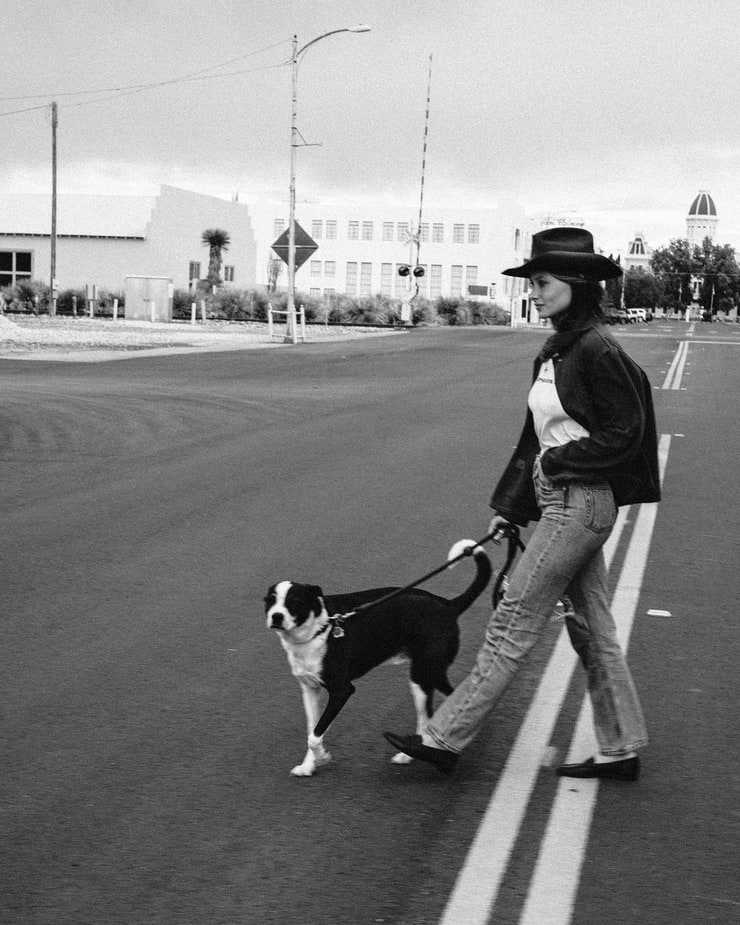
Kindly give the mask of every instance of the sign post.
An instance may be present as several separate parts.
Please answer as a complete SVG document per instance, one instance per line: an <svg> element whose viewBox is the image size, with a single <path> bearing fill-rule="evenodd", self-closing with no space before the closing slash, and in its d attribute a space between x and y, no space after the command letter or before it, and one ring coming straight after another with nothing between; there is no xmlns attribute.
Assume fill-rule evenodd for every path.
<svg viewBox="0 0 740 925"><path fill-rule="evenodd" d="M294 221L292 227L283 231L271 247L275 254L287 264L290 270L290 261L291 249L294 255L294 262L293 273L305 263L318 248L318 245L298 223ZM297 326L294 306L289 305L287 319L288 328L286 339L297 344ZM293 236L289 233L293 230Z"/></svg>

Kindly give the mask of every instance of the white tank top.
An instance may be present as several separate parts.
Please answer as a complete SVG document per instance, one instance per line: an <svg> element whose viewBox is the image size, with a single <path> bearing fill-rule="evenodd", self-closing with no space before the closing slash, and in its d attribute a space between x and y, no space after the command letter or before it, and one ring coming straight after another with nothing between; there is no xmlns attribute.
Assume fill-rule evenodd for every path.
<svg viewBox="0 0 740 925"><path fill-rule="evenodd" d="M533 414L535 431L542 451L588 436L589 432L568 415L562 405L556 389L553 360L549 359L542 364L537 377L530 390L528 398L528 405Z"/></svg>

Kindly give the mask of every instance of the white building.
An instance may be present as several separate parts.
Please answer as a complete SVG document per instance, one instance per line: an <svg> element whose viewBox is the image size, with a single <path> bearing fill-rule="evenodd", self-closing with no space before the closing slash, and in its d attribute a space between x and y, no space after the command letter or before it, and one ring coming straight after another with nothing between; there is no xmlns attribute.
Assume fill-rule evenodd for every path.
<svg viewBox="0 0 740 925"><path fill-rule="evenodd" d="M232 242L225 253L222 274L227 285L246 287L254 284L256 271L256 244L249 211L244 205L163 185L157 197L59 195L57 203L57 232L56 275L60 290L93 284L111 291L123 291L125 276L154 276L171 278L175 288L187 289L191 280L207 276L208 249L200 238L206 229L217 228L227 231ZM0 194L0 287L11 285L22 279L49 281L51 266L51 197L47 195Z"/></svg>
<svg viewBox="0 0 740 925"><path fill-rule="evenodd" d="M418 209L391 204L346 201L341 203L300 203L296 220L319 247L296 273L296 290L317 296L339 294L358 297L378 294L401 298L409 283L397 272L402 265L417 266L417 250L413 238L418 226ZM425 209L421 220L418 264L426 271L418 280L419 294L428 298L493 295L494 301L509 310L521 290L520 281L501 276L501 270L523 261L531 240L524 211L515 206L492 209ZM250 207L257 243L257 283L267 285L275 254L270 248L288 225L287 203L253 203ZM287 270L283 262L279 263L278 290L287 287Z"/></svg>
<svg viewBox="0 0 740 925"><path fill-rule="evenodd" d="M690 245L700 245L707 236L714 242L716 234L718 222L717 210L714 202L708 191L701 190L691 204L686 220L686 236Z"/></svg>
<svg viewBox="0 0 740 925"><path fill-rule="evenodd" d="M645 235L641 232L637 232L634 238L629 242L627 253L623 256L622 261L623 268L625 273L632 269L638 268L645 270L649 270L652 250L648 245Z"/></svg>

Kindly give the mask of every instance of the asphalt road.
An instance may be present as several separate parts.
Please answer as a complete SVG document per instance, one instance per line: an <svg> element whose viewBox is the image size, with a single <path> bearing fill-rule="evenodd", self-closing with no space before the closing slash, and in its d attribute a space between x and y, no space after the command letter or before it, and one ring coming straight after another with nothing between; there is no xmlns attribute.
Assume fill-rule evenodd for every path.
<svg viewBox="0 0 740 925"><path fill-rule="evenodd" d="M496 790L508 808L521 798L522 788L501 789L562 628L554 624L451 779L423 766L392 766L382 729L411 730L413 714L403 667L382 667L365 679L327 737L336 761L306 781L288 774L304 752L305 732L300 697L276 637L263 626L262 599L269 584L284 577L321 584L327 593L410 581L441 563L453 541L486 533L489 494L519 432L530 364L544 333L461 329L261 351L137 358L96 364L7 361L0 364L0 500L3 519L0 684L0 921L6 925L96 925L265 923L430 925L441 920ZM656 323L617 331L654 382L659 431L668 437L664 492L647 545L644 575L635 581L629 658L652 732L639 785L603 785L593 796L593 813L553 839L564 857L580 851L568 921L703 925L740 921L739 842L737 565L740 327ZM524 922L534 893L554 902L568 886L538 873L559 800L556 776L538 766L497 885L480 921ZM562 679L562 699L541 760L569 749L583 695L582 678ZM462 619L463 643L450 677L460 679L473 659L489 610L481 598ZM471 579L467 563L431 581L430 589L453 596ZM642 522L635 511L614 554L615 584ZM584 841L572 848L573 831L581 825Z"/></svg>

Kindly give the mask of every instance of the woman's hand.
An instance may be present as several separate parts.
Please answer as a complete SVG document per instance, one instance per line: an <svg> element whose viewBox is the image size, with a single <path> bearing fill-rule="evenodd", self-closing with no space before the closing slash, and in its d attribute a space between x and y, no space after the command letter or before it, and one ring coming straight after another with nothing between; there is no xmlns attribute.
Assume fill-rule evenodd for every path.
<svg viewBox="0 0 740 925"><path fill-rule="evenodd" d="M507 528L511 526L511 522L501 515L495 514L489 525L489 533L494 534L492 541L498 545Z"/></svg>

